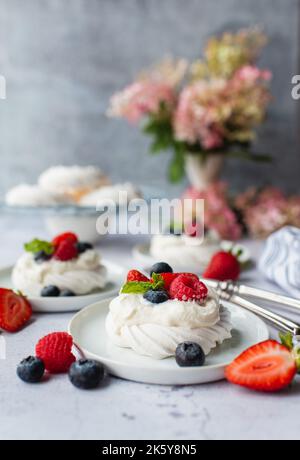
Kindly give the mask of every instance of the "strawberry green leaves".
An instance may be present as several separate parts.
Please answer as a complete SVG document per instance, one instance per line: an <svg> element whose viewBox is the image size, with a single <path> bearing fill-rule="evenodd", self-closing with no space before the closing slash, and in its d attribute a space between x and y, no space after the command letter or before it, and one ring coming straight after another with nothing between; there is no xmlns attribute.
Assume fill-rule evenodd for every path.
<svg viewBox="0 0 300 460"><path fill-rule="evenodd" d="M282 344L283 345L291 351L292 351L294 347L293 342L293 337L291 333L287 333L279 332L279 337Z"/></svg>

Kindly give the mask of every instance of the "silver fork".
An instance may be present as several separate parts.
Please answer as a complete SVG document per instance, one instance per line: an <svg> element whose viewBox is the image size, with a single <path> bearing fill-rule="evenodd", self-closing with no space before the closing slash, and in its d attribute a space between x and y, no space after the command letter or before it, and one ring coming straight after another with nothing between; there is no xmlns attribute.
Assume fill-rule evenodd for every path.
<svg viewBox="0 0 300 460"><path fill-rule="evenodd" d="M233 290L224 290L224 283L220 283L216 281L208 280L203 281L210 287L214 288L222 300L230 301L235 304L250 311L263 318L274 325L276 327L285 331L290 332L295 336L300 336L300 325L282 316L272 312L257 305L245 299L239 295Z"/></svg>
<svg viewBox="0 0 300 460"><path fill-rule="evenodd" d="M235 283L230 281L221 282L214 280L203 280L209 286L229 293L232 295L236 294L239 295L245 295L251 297L273 302L281 305L293 308L300 311L300 300L297 299L258 288L253 287Z"/></svg>

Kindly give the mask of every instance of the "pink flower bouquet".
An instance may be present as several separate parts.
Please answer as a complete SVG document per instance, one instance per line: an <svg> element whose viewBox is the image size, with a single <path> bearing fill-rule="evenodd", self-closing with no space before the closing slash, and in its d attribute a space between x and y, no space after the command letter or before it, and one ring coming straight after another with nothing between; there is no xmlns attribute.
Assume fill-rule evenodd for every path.
<svg viewBox="0 0 300 460"><path fill-rule="evenodd" d="M234 34L227 33L219 38L214 37L207 43L204 59L190 64L184 60L167 59L157 66L141 74L137 80L122 91L115 94L111 99L108 114L113 117L126 118L130 123L137 124L143 122L143 131L153 137L151 151L155 153L165 150L173 150L173 156L169 177L174 182L180 180L184 173L184 159L186 152L205 157L209 154L221 153L266 161L266 156L251 154L248 148L255 137L255 130L265 119L267 107L271 99L269 88L271 73L256 66L256 62L263 47L266 43L266 38L262 32L256 29L246 29Z"/></svg>

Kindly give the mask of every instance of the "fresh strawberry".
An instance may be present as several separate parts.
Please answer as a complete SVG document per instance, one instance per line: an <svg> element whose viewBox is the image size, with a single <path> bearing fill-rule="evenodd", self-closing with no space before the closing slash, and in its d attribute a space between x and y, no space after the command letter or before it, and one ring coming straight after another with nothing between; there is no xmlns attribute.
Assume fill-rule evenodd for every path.
<svg viewBox="0 0 300 460"><path fill-rule="evenodd" d="M78 242L78 238L77 235L71 232L67 232L58 235L52 240L52 244L56 247L58 247L61 243L65 241L69 241L75 244Z"/></svg>
<svg viewBox="0 0 300 460"><path fill-rule="evenodd" d="M241 269L240 265L236 257L230 253L224 251L220 251L213 256L208 266L203 275L203 277L209 279L213 279L221 281L231 280L235 281L239 278Z"/></svg>
<svg viewBox="0 0 300 460"><path fill-rule="evenodd" d="M184 301L194 300L202 302L206 299L208 294L208 290L204 283L201 282L196 275L185 274L181 274L175 278L171 284L169 291L170 296L172 299L176 299Z"/></svg>
<svg viewBox="0 0 300 460"><path fill-rule="evenodd" d="M64 240L57 246L54 254L54 258L59 260L62 261L68 261L73 259L77 257L78 255L78 251L75 244L72 241L68 240Z"/></svg>
<svg viewBox="0 0 300 460"><path fill-rule="evenodd" d="M63 373L68 371L72 363L76 360L75 356L71 352L73 344L73 339L68 333L64 332L54 332L44 337L37 343L36 348L36 356L44 362L46 370L51 373Z"/></svg>
<svg viewBox="0 0 300 460"><path fill-rule="evenodd" d="M166 286L164 286L166 290L169 290L170 287L172 282L180 275L177 273L162 273L159 275L163 278L165 285Z"/></svg>
<svg viewBox="0 0 300 460"><path fill-rule="evenodd" d="M128 273L127 278L127 282L148 282L150 281L147 277L137 270L130 270Z"/></svg>
<svg viewBox="0 0 300 460"><path fill-rule="evenodd" d="M17 294L13 291L8 289L0 288L0 328L6 331L11 332L15 332L22 328L26 324L30 318L32 314L32 309L30 304L24 296Z"/></svg>
<svg viewBox="0 0 300 460"><path fill-rule="evenodd" d="M225 373L227 378L230 382L256 391L273 392L278 391L288 386L292 381L297 371L295 361L291 351L284 346L273 340L269 340L258 344L250 348L243 353L228 366Z"/></svg>

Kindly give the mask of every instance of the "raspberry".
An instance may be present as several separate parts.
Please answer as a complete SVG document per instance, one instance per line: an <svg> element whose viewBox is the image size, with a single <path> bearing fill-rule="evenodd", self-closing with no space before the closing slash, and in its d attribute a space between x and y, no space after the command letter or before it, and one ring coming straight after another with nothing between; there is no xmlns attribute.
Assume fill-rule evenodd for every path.
<svg viewBox="0 0 300 460"><path fill-rule="evenodd" d="M55 259L57 259L61 261L67 261L76 258L78 255L78 251L74 243L68 240L65 240L60 243L56 249L55 253L54 254Z"/></svg>
<svg viewBox="0 0 300 460"><path fill-rule="evenodd" d="M137 270L132 270L128 272L127 279L128 282L149 282L149 280L147 277Z"/></svg>
<svg viewBox="0 0 300 460"><path fill-rule="evenodd" d="M55 237L52 241L52 244L56 247L57 247L64 241L69 241L75 244L78 242L78 238L77 235L71 232L67 232L65 233L59 234L59 235Z"/></svg>
<svg viewBox="0 0 300 460"><path fill-rule="evenodd" d="M177 277L181 275L185 275L189 276L194 277L194 279L198 280L198 279L197 275L190 273L192 274L186 273L162 273L159 275L163 278L165 285L165 289L168 290L169 290L172 283Z"/></svg>
<svg viewBox="0 0 300 460"><path fill-rule="evenodd" d="M184 301L194 300L202 302L206 299L208 294L208 290L206 286L194 275L186 274L182 274L177 277L171 284L169 292L172 299L176 299Z"/></svg>
<svg viewBox="0 0 300 460"><path fill-rule="evenodd" d="M64 332L56 332L48 335L40 339L36 346L36 356L44 362L46 370L51 373L64 373L68 371L72 363L76 360L75 356L71 352L73 344L73 339L68 333Z"/></svg>

